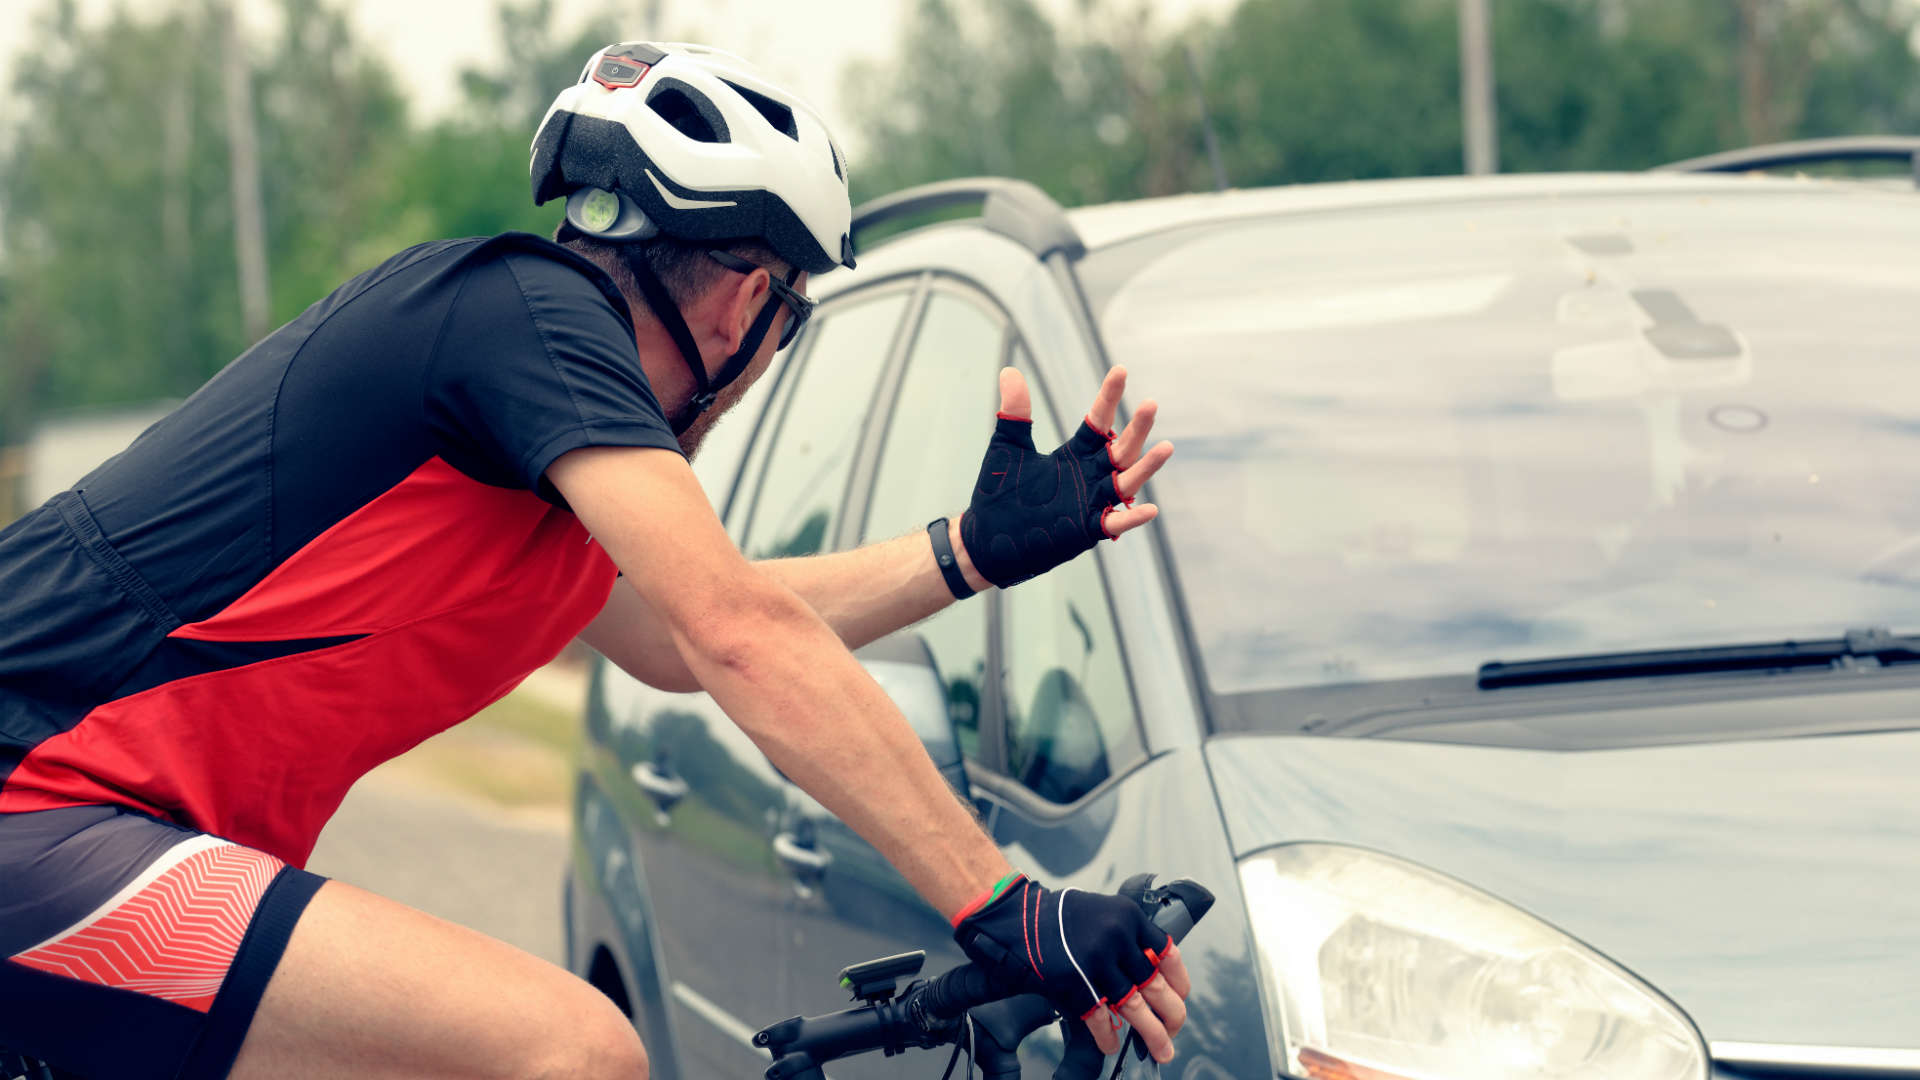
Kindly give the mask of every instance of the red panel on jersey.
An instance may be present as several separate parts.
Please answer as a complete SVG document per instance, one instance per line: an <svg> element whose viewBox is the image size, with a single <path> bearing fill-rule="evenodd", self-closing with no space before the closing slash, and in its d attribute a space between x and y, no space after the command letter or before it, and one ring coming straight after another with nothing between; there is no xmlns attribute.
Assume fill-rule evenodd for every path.
<svg viewBox="0 0 1920 1080"><path fill-rule="evenodd" d="M603 607L617 570L575 517L532 494L479 484L436 459L316 539L218 615L175 631L176 636L226 641L275 640L352 633L369 635L349 643L176 680L94 708L73 729L40 742L15 768L0 795L0 813L100 802L131 806L303 865L320 830L356 779L372 768L481 710L559 652Z"/></svg>
<svg viewBox="0 0 1920 1080"><path fill-rule="evenodd" d="M401 621L428 617L506 586L566 534L580 547L588 537L573 516L526 492L480 484L437 457L294 553L253 587L213 617L177 628L170 636L215 641L269 641L379 632Z"/></svg>

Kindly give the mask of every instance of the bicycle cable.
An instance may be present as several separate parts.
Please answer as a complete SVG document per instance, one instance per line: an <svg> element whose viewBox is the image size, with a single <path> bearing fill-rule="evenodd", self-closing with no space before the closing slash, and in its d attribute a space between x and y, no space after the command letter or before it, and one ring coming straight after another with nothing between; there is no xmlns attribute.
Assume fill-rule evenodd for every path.
<svg viewBox="0 0 1920 1080"><path fill-rule="evenodd" d="M972 1016L968 1013L963 1016L966 1029L966 1039L964 1045L967 1058L967 1069L963 1076L963 1080L972 1080L975 1069L974 1050L974 1028ZM956 1037L954 1048L940 1080L949 1080L961 1054L963 1046L962 1042Z"/></svg>

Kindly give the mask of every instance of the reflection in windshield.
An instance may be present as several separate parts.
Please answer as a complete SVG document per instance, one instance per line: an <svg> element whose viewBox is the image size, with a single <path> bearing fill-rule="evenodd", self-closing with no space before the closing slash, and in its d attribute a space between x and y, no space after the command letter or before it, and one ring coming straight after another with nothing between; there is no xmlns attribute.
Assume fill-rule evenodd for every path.
<svg viewBox="0 0 1920 1080"><path fill-rule="evenodd" d="M1910 198L1811 189L1461 204L1247 222L1151 239L1160 251L1104 304L1103 331L1114 355L1161 404L1159 428L1180 450L1155 489L1215 693L1470 672L1485 660L1837 635L1847 627L1920 625L1920 312L1920 207Z"/></svg>

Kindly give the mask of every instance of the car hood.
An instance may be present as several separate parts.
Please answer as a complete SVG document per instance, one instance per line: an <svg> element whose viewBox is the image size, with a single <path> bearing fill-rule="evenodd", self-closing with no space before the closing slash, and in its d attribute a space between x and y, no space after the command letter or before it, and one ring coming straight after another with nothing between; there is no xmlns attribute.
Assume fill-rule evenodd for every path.
<svg viewBox="0 0 1920 1080"><path fill-rule="evenodd" d="M1687 1010L1709 1042L1920 1048L1920 731L1566 753L1370 739L1293 736L1222 737L1208 743L1208 756L1236 857L1285 842L1312 840L1354 844L1405 858L1459 878L1558 926L1635 972Z"/></svg>

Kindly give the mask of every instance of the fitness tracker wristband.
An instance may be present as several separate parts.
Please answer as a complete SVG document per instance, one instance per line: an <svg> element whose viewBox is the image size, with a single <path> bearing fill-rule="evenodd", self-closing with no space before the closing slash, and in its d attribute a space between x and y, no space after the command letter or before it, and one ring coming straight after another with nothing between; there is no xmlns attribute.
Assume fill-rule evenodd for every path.
<svg viewBox="0 0 1920 1080"><path fill-rule="evenodd" d="M941 517L929 523L927 531L931 541L936 561L950 591L956 599L967 599L974 595L974 591L968 583L959 567L949 533L949 518Z"/></svg>

